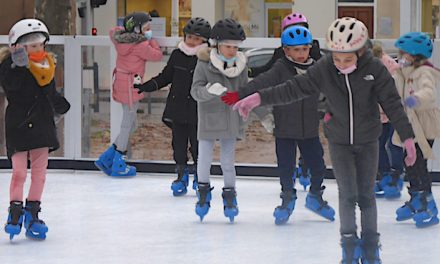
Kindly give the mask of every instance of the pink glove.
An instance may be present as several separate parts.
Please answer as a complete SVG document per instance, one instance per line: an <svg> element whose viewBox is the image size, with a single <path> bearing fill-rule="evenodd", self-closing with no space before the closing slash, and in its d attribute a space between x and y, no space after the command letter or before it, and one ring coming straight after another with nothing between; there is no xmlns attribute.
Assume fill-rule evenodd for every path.
<svg viewBox="0 0 440 264"><path fill-rule="evenodd" d="M404 146L407 155L405 159L405 164L408 166L413 166L416 160L416 150L414 140L413 138L409 138L404 141Z"/></svg>
<svg viewBox="0 0 440 264"><path fill-rule="evenodd" d="M239 101L233 106L233 110L237 110L238 108L239 113L243 118L246 121L248 118L249 114L253 109L261 104L261 98L258 92L253 94Z"/></svg>

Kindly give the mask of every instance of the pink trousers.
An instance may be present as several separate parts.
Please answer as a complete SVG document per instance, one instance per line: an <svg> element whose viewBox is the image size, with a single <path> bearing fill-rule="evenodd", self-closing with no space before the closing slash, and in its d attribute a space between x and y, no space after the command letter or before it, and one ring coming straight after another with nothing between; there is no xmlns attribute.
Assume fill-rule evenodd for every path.
<svg viewBox="0 0 440 264"><path fill-rule="evenodd" d="M28 159L30 159L31 177L31 183L29 193L27 199L30 201L41 201L41 198L45 183L49 152L47 147L14 153L12 157L12 177L10 187L10 201L23 201L23 189L27 174L27 167Z"/></svg>

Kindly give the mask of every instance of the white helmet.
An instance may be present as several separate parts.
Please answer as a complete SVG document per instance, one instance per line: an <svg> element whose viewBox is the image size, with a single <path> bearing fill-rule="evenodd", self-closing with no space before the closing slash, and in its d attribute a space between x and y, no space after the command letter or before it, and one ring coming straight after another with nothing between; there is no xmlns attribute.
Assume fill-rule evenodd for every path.
<svg viewBox="0 0 440 264"><path fill-rule="evenodd" d="M365 25L360 21L354 18L350 17L337 18L333 23L332 23L327 32L326 39L327 50L331 51L340 52L353 52L358 50L362 48L365 44L368 39L368 31Z"/></svg>
<svg viewBox="0 0 440 264"><path fill-rule="evenodd" d="M41 33L46 37L45 42L49 41L49 32L46 26L42 21L35 19L25 19L18 21L11 29L9 33L9 46L16 45L19 40L22 37L29 34L34 33Z"/></svg>

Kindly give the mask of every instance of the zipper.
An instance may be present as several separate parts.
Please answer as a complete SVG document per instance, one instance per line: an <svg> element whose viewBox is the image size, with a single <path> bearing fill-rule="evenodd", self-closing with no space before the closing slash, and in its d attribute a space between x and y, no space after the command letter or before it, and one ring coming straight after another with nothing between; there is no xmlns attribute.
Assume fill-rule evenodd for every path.
<svg viewBox="0 0 440 264"><path fill-rule="evenodd" d="M348 77L348 74L345 74L345 80L347 88L349 95L349 108L350 134L350 145L353 145L354 143L354 116L353 111L354 113L353 107L353 103L352 92Z"/></svg>

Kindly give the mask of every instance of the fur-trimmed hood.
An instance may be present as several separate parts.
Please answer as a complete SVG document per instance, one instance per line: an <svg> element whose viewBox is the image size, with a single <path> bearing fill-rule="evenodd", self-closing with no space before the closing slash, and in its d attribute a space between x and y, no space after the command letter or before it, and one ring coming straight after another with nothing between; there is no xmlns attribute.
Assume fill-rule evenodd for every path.
<svg viewBox="0 0 440 264"><path fill-rule="evenodd" d="M211 47L207 47L200 49L197 53L197 55L198 59L202 61L209 62L210 60L210 53L212 49Z"/></svg>
<svg viewBox="0 0 440 264"><path fill-rule="evenodd" d="M116 42L121 43L133 43L133 44L141 42L147 40L145 36L137 33L131 32L127 32L123 29L119 28L115 30L112 37Z"/></svg>
<svg viewBox="0 0 440 264"><path fill-rule="evenodd" d="M0 49L0 63L1 63L10 55L10 51L8 47L3 47L1 48Z"/></svg>

